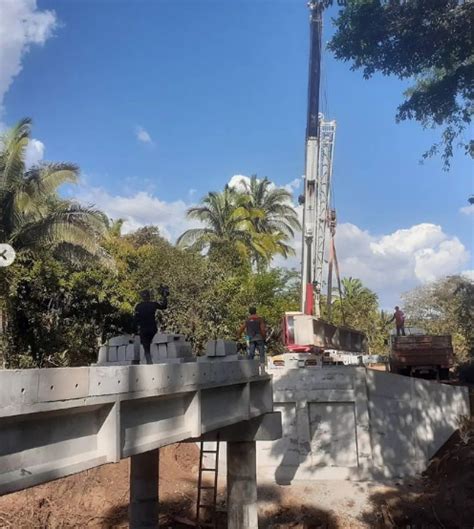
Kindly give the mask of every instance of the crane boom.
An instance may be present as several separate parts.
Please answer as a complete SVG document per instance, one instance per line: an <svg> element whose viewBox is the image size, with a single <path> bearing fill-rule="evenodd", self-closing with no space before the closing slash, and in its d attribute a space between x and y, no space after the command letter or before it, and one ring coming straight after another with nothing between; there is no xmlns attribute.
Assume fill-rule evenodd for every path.
<svg viewBox="0 0 474 529"><path fill-rule="evenodd" d="M314 260L313 256L315 244L317 196L316 192L318 163L319 107L322 24L322 5L319 1L311 0L308 5L310 10L310 51L308 89L308 100L305 161L304 198L303 217L302 246L301 277L302 282L301 301L301 312L313 314L313 296L312 291L315 278L314 273Z"/></svg>
<svg viewBox="0 0 474 529"><path fill-rule="evenodd" d="M328 230L328 218L336 123L332 121L325 121L319 111L320 69L321 61L322 17L323 2L317 0L313 0L309 2L310 14L310 52L308 90L308 104L306 138L304 195L302 242L302 270L301 311L307 314L312 314L320 318L320 306L324 259L325 244Z"/></svg>

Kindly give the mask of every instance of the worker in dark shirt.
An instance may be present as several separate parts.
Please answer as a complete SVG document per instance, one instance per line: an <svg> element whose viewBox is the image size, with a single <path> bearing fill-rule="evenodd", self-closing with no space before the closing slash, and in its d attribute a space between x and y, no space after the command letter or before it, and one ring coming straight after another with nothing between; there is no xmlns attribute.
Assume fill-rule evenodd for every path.
<svg viewBox="0 0 474 529"><path fill-rule="evenodd" d="M160 286L161 302L151 301L151 294L149 290L145 290L140 293L142 301L136 305L134 312L134 318L135 330L139 333L141 344L144 349L147 364L152 364L151 351L151 342L158 329L156 319L156 311L166 309L168 305L169 288Z"/></svg>
<svg viewBox="0 0 474 529"><path fill-rule="evenodd" d="M398 336L402 335L405 336L405 328L404 326L405 322L405 318L404 313L400 310L398 306L397 307L396 305L395 310L393 317L387 322L390 323L394 321L395 321L396 325L396 329L397 335Z"/></svg>
<svg viewBox="0 0 474 529"><path fill-rule="evenodd" d="M239 340L245 330L249 343L249 348L248 357L253 360L256 350L258 350L261 364L265 364L265 349L266 327L263 318L257 315L257 311L255 307L249 307L249 316L245 322L244 322L239 330L238 337Z"/></svg>

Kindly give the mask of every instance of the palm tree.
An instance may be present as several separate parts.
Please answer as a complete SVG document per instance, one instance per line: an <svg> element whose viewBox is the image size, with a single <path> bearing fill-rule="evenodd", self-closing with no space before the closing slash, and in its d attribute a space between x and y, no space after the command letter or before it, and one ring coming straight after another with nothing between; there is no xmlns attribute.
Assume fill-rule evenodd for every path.
<svg viewBox="0 0 474 529"><path fill-rule="evenodd" d="M296 231L301 229L301 225L298 219L298 216L292 204L292 200L291 193L280 187L276 187L266 176L263 180L259 180L256 175L252 175L249 181L242 179L241 184L244 190L242 204L243 206L251 211L257 211L262 212L258 215L252 215L251 220L257 233L279 233L283 236L279 239L294 237Z"/></svg>
<svg viewBox="0 0 474 529"><path fill-rule="evenodd" d="M246 178L241 180L243 191L240 197L238 212L245 221L251 224L261 247L259 252L253 256L258 266L270 262L273 256L277 254L287 257L294 254L294 250L287 242L295 235L295 231L302 229L297 214L292 204L292 195L284 189L276 187L266 178L259 180L256 175L252 175L249 182ZM262 264L262 255L265 260Z"/></svg>
<svg viewBox="0 0 474 529"><path fill-rule="evenodd" d="M59 198L58 189L63 183L77 183L79 170L76 165L69 163L43 163L30 168L25 167L25 150L29 142L31 130L31 120L26 118L0 137L0 241L12 245L17 253L27 253L31 255L45 251L55 252L63 256L80 259L89 256L105 256L100 244L102 236L105 232L105 219L102 213L91 208L84 207L72 201Z"/></svg>
<svg viewBox="0 0 474 529"><path fill-rule="evenodd" d="M187 213L188 218L197 220L203 223L206 227L189 229L180 236L177 241L178 245L195 249L199 251L207 249L211 255L230 247L242 256L248 256L251 241L251 237L238 214L236 214L237 192L232 188L226 186L223 192L210 192L201 200L201 205L190 208Z"/></svg>
<svg viewBox="0 0 474 529"><path fill-rule="evenodd" d="M195 219L206 225L202 228L196 228L185 231L178 239L178 245L190 247L200 251L207 248L211 255L231 249L247 260L252 259L259 269L269 263L274 255L280 254L286 257L294 253L288 242L300 225L296 213L291 204L291 194L285 190L274 187L268 179L260 181L254 175L249 182L242 180L242 190L226 186L221 193L212 192L206 195L199 206L190 208L187 213L188 218Z"/></svg>
<svg viewBox="0 0 474 529"><path fill-rule="evenodd" d="M350 302L364 297L371 300L376 300L376 295L366 287L365 287L360 279L350 277L348 278L344 278L341 280L343 292L343 297Z"/></svg>

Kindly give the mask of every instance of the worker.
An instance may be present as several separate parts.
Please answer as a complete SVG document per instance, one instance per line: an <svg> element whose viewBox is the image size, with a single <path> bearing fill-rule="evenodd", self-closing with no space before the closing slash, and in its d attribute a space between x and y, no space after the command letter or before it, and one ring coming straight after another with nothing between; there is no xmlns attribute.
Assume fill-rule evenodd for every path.
<svg viewBox="0 0 474 529"><path fill-rule="evenodd" d="M151 351L151 342L158 329L156 319L156 311L166 309L168 305L168 299L169 291L168 287L160 286L161 302L152 301L151 291L145 290L140 293L142 301L135 306L134 313L134 319L135 329L138 333L140 337L140 342L143 347L147 364L152 364ZM139 360L134 362L139 364Z"/></svg>
<svg viewBox="0 0 474 529"><path fill-rule="evenodd" d="M263 318L257 315L257 311L256 307L249 307L249 316L239 329L238 340L239 340L244 332L245 331L249 342L248 355L248 359L253 359L255 355L256 350L258 350L261 364L265 364L265 349L266 327Z"/></svg>
<svg viewBox="0 0 474 529"><path fill-rule="evenodd" d="M404 326L405 318L404 313L400 310L398 306L395 306L395 311L393 316L389 321L389 323L395 321L396 326L397 336L401 335L405 336L405 330Z"/></svg>

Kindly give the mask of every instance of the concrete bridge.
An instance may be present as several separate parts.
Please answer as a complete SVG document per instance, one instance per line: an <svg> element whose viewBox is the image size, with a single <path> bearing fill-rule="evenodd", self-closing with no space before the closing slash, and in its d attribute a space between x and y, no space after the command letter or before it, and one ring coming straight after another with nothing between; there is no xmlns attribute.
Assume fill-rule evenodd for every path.
<svg viewBox="0 0 474 529"><path fill-rule="evenodd" d="M278 439L281 435L280 413L273 413L273 398L271 376L260 373L258 361L237 359L236 355L218 357L214 355L200 360L149 365L117 365L71 368L0 371L0 494L16 491L127 457L131 458L130 485L130 528L158 527L158 506L159 448L175 442L199 439L205 434L213 436L218 432L220 439L227 442L228 507L229 529L257 528L256 441Z"/></svg>

